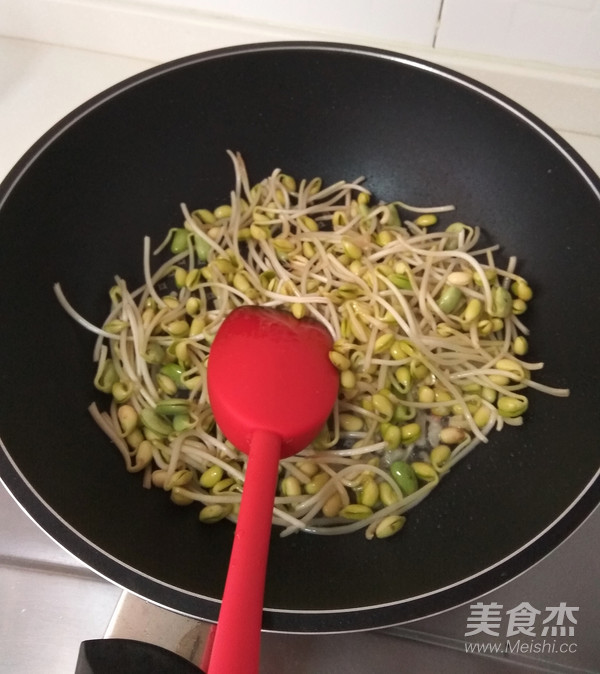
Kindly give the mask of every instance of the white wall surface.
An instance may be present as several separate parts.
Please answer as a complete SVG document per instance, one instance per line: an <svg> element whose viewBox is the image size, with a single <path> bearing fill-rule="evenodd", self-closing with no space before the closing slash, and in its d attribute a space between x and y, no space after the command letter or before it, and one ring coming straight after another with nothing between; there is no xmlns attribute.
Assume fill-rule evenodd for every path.
<svg viewBox="0 0 600 674"><path fill-rule="evenodd" d="M436 43L436 47L503 57L520 60L535 61L561 66L600 70L600 0L444 0Z"/></svg>
<svg viewBox="0 0 600 674"><path fill-rule="evenodd" d="M266 24L300 28L305 30L326 31L374 38L390 41L401 41L425 45L432 44L442 0L272 0L154 0L155 4L171 7L177 6L211 14L254 21ZM148 0L132 0L139 5L148 5Z"/></svg>
<svg viewBox="0 0 600 674"><path fill-rule="evenodd" d="M303 39L351 42L403 51L423 48L426 57L438 53L498 59L520 64L581 70L600 76L600 0L302 0L73 0L0 0L0 36L29 39L161 61L209 49L256 41Z"/></svg>

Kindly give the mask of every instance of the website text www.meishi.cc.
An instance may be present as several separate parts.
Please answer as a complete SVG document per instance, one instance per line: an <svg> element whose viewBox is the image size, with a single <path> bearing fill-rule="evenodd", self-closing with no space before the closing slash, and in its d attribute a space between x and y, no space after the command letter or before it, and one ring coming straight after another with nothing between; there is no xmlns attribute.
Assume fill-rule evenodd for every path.
<svg viewBox="0 0 600 674"><path fill-rule="evenodd" d="M577 643L554 640L526 640L518 639L513 641L509 640L502 642L465 642L465 652L470 654L485 655L503 655L514 654L525 655L564 654L577 652Z"/></svg>

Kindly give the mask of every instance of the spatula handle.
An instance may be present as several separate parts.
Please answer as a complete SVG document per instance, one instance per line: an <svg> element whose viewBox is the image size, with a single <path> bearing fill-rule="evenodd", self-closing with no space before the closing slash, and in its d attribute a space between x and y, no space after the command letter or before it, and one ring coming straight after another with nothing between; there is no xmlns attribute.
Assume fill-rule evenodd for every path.
<svg viewBox="0 0 600 674"><path fill-rule="evenodd" d="M281 449L281 439L276 435L266 431L255 431L252 438L246 472L246 476L219 618L209 662L208 674L257 674L259 670L260 645L265 579L271 529L273 508Z"/></svg>

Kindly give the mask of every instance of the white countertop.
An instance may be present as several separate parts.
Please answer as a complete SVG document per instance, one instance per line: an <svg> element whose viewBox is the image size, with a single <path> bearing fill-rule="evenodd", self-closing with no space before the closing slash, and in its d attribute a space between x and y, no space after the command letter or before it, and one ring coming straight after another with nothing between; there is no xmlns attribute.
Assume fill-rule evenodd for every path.
<svg viewBox="0 0 600 674"><path fill-rule="evenodd" d="M68 674L74 666L78 646L81 639L102 637L120 591L97 578L42 534L11 501L0 486L0 541L0 674ZM157 61L0 36L0 180L34 141L60 118L98 92L157 63ZM458 54L412 48L405 51L446 65L476 78L516 100L554 127L584 158L600 174L600 77L598 73L527 66L496 60L478 61ZM574 667L568 671L594 671L600 661L600 647L595 632L600 620L600 610L586 583L589 568L598 563L587 542L600 537L600 513L596 512L566 543L536 567L487 598L510 604L561 601L582 607L577 653L565 657L551 656L543 667L544 671L566 671L563 666ZM454 649L464 633L468 608L463 607L437 617L414 623L412 638L419 634L426 642L433 634ZM462 654L454 669L448 666L457 654L438 660L443 671L487 672L510 671ZM41 587L53 598L51 603L38 604ZM560 578L560 585L550 588L545 584L548 577ZM77 600L64 602L66 596Z"/></svg>

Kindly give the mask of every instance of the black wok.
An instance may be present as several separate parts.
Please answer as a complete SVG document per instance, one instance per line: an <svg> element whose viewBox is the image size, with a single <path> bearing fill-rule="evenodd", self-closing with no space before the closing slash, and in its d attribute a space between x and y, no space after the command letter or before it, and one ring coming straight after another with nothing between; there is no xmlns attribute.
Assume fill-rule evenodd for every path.
<svg viewBox="0 0 600 674"><path fill-rule="evenodd" d="M326 538L298 535L282 539L273 531L266 594L265 629L314 633L376 628L420 617L460 604L511 579L547 554L581 522L600 499L598 420L600 360L597 347L600 181L573 150L538 119L495 92L449 70L396 54L341 45L282 43L233 48L186 58L133 77L84 104L48 132L21 160L0 189L0 474L18 501L53 538L106 578L156 603L199 618L216 620L233 534L232 525L199 526L195 508L179 509L159 490L145 490L89 416L86 407L93 399L92 335L75 324L58 305L51 286L59 280L71 302L90 320L101 323L107 309L107 292L115 273L140 283L142 235L157 241L181 221L179 203L213 207L227 200L233 177L226 149L240 150L255 181L277 167L299 177L322 176L325 182L364 175L377 198L424 204L457 204L456 218L481 226L505 251L519 256L521 270L535 289L537 303L524 318L532 331L530 357L546 361L543 382L573 389L568 400L533 394L525 426L500 432L453 469L434 494L412 512L402 533L386 541L368 542L362 534Z"/></svg>

